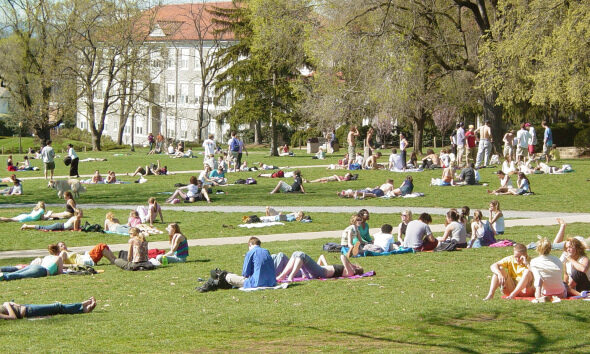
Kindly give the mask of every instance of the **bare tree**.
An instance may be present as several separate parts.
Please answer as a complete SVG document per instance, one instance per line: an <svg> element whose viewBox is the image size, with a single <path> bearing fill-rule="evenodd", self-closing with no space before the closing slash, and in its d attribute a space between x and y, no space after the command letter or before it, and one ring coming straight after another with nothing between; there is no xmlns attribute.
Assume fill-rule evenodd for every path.
<svg viewBox="0 0 590 354"><path fill-rule="evenodd" d="M435 125L441 134L443 145L444 143L444 137L449 130L453 127L457 120L457 111L456 107L445 104L441 104L434 108L432 115L432 118Z"/></svg>

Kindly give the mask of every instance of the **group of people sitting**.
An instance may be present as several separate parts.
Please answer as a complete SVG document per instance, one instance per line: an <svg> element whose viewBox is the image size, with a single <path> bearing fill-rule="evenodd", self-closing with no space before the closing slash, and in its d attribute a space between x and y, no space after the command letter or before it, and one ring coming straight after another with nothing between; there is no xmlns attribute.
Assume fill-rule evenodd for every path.
<svg viewBox="0 0 590 354"><path fill-rule="evenodd" d="M8 155L7 162L7 171L11 172L22 171L28 171L39 170L39 168L35 167L30 164L29 156L27 155L23 156L23 161L16 164L13 162L13 158L12 155Z"/></svg>

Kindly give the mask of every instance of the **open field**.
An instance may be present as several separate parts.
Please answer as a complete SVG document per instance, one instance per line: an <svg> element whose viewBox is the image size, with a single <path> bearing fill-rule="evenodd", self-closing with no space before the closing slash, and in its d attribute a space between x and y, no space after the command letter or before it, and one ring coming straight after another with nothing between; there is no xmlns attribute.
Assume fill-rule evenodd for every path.
<svg viewBox="0 0 590 354"><path fill-rule="evenodd" d="M534 304L524 301L503 301L498 298L490 302L482 302L489 285L489 265L512 252L510 248L487 248L448 253L426 253L355 259L367 270L376 270L376 277L355 280L315 281L293 284L286 290L245 293L234 289L201 294L194 290L214 267L240 273L246 245L192 247L187 264L176 264L150 272L125 272L102 261L98 267L106 272L92 276L62 276L0 283L4 299L22 303L77 302L94 295L99 301L93 314L7 322L0 336L0 347L3 351L118 352L255 351L328 351L359 350L397 352L590 352L590 336L586 330L588 301L565 301L558 304ZM303 195L267 195L278 179L257 178L259 185L219 187L227 193L213 196L214 205L256 205L291 206L294 211L310 206L409 206L417 214L421 207L459 207L465 205L486 210L491 197L486 192L486 187L429 187L430 178L440 176L441 170L413 174L417 191L427 193L424 198L381 200L343 200L335 196L337 189L380 185L387 178L394 178L397 186L405 175L380 171L359 171L359 181L345 183L305 184L307 193ZM179 222L188 239L313 231L342 230L348 223L349 213L312 213L313 224L287 223L283 226L247 230L222 226L239 224L244 213L165 211L165 222ZM530 178L535 196L499 198L504 210L540 210L560 212L588 212L590 205L586 178L590 173L590 160L571 160L576 172L564 175L535 175ZM187 183L189 174L157 177L149 176L146 184L93 185L78 199L79 204L106 204L103 209L86 209L84 221L101 224L110 204L144 205L148 197L155 196L162 202L177 182ZM0 224L0 250L44 248L48 243L64 240L71 246L91 245L100 242L125 243L125 236L68 232L19 231L20 223ZM31 209L17 205L43 200L49 203L60 203L54 190L47 189L45 179L27 179L24 183L25 196L0 199L8 209L0 209L0 216L11 216ZM107 157L109 162L80 163L81 174L91 174L95 169L128 172L155 159L139 153L119 156L108 153L80 153L81 157ZM302 250L317 258L322 253L321 246L336 239L263 243L272 253ZM558 227L509 227L504 237L523 243L534 241L538 234L553 238ZM282 166L334 163L338 157L319 162L308 157L266 158L262 150L252 154L261 161ZM201 169L202 159L170 159L166 157L162 159L173 171ZM398 224L400 214L371 214L370 226L377 227L383 223ZM343 172L316 167L302 169L304 177L311 179ZM587 235L588 224L568 224L567 235ZM492 168L481 170L483 180L495 188L499 183ZM229 174L230 182L259 173ZM0 265L30 262L30 259L0 260ZM128 210L114 210L119 219L126 220ZM22 177L40 176L42 172L21 172ZM67 169L58 162L57 175L67 174ZM64 340L47 339L47 333L59 334ZM150 236L150 241L165 240L166 235ZM329 263L336 262L337 254L327 254ZM442 223L442 216L435 216L434 224ZM120 176L122 180L131 181L132 177Z"/></svg>

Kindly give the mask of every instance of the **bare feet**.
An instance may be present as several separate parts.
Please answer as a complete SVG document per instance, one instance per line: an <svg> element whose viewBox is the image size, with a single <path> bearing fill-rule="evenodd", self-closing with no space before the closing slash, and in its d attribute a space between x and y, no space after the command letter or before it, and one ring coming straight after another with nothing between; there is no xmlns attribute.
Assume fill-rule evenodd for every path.
<svg viewBox="0 0 590 354"><path fill-rule="evenodd" d="M27 228L29 226L27 224L23 224L20 229L23 230Z"/></svg>
<svg viewBox="0 0 590 354"><path fill-rule="evenodd" d="M83 312L86 313L92 312L96 306L96 301L94 297L89 297L91 298L87 300L82 303L83 307Z"/></svg>
<svg viewBox="0 0 590 354"><path fill-rule="evenodd" d="M481 300L485 301L488 301L492 299L493 299L493 295L489 295L487 296Z"/></svg>

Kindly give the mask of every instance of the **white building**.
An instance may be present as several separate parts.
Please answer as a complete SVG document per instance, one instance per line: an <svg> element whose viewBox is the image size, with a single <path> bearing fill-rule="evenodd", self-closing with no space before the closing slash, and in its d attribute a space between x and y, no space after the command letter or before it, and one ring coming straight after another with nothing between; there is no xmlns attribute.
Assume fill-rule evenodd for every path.
<svg viewBox="0 0 590 354"><path fill-rule="evenodd" d="M140 100L134 106L135 115L129 118L124 128L123 143L130 144L132 125L134 130L133 139L135 144L145 143L150 132L156 135L160 133L170 140L195 141L197 136L197 120L202 88L201 71L201 60L210 61L210 56L218 47L231 44L231 38L219 39L215 37L211 23L212 16L205 10L213 6L222 7L232 7L231 1L218 3L205 3L166 5L152 8L153 18L148 42L161 49L151 54L150 67L152 76L149 91L150 100ZM219 113L228 110L231 103L231 97L222 97L215 105L214 83L206 89L204 100L204 119L206 126L202 128L202 139L206 139L208 134L215 134L216 141L223 141L230 125L216 119ZM119 127L119 106L116 107L106 116L104 134L111 137L116 141ZM84 104L78 104L77 125L79 129L90 130ZM95 97L95 104L100 105L105 84L99 81L100 86Z"/></svg>

